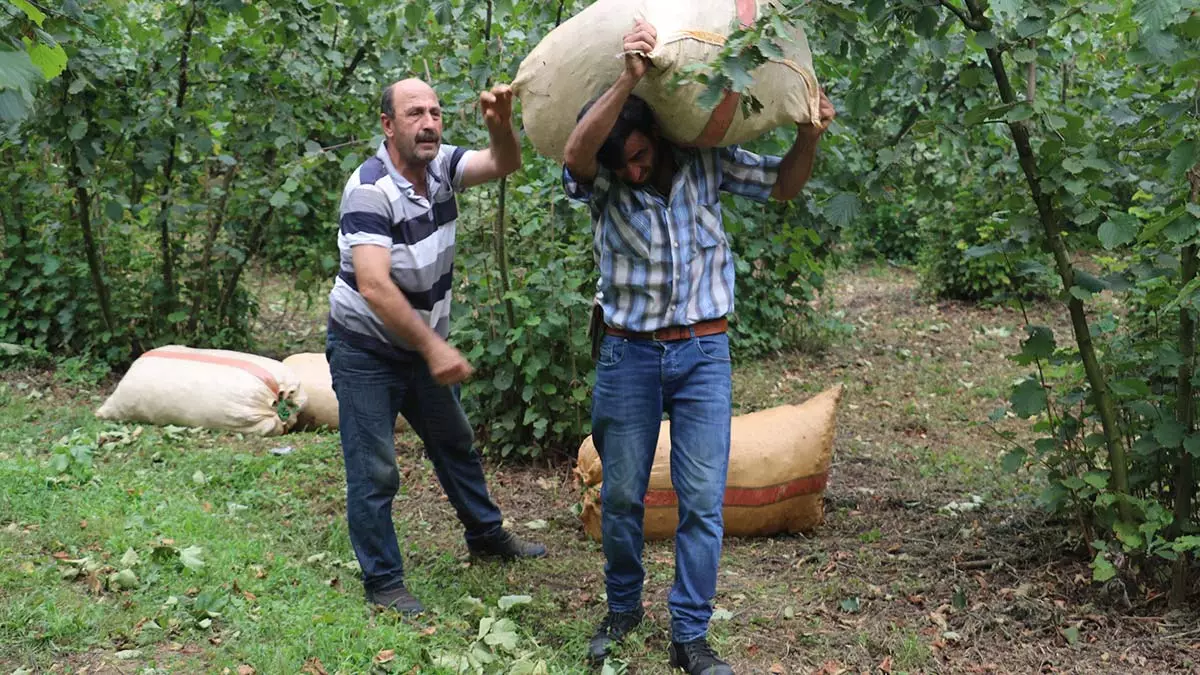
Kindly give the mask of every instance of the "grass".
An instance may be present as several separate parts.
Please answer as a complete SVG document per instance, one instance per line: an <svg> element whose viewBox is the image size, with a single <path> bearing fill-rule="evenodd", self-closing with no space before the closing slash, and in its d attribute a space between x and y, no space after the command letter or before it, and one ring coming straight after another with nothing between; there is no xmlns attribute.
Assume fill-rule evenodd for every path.
<svg viewBox="0 0 1200 675"><path fill-rule="evenodd" d="M411 586L430 611L413 620L365 608L344 521L344 478L336 435L312 433L268 439L98 422L91 414L105 393L85 364L72 363L55 374L31 371L0 375L0 672L155 672L361 673L453 672L467 653L494 659L483 672L589 672L581 659L588 635L604 613L602 553L581 531L571 509L578 493L568 466L536 468L489 463L489 483L513 529L549 544L550 558L516 565L469 564L459 527L413 437L400 436L399 457L404 476L395 512ZM1186 671L1198 651L1172 621L1157 619L1155 601L1135 598L1141 621L1117 613L1089 583L1086 562L1063 547L1064 529L1032 508L1036 479L997 473L1001 442L981 425L1021 369L1000 356L1016 349L1021 324L1014 312L952 304L932 305L916 296L911 275L865 269L835 278L833 293L856 332L821 356L791 355L739 365L734 376L738 413L803 400L838 381L846 386L823 528L812 535L726 541L712 640L741 672L898 672ZM670 542L647 544L646 622L622 648L613 664L637 673L665 673L669 621L665 599L673 574ZM982 500L976 511L954 515L941 507L976 495ZM54 449L62 437L74 437L75 456ZM524 595L530 602L500 609L501 598ZM124 569L137 577L124 588L112 577ZM1070 644L1061 631L1077 624L1081 638ZM1026 434L1023 424L1009 420L1004 428ZM482 621L492 643L478 640ZM1035 307L1048 319L1054 308Z"/></svg>

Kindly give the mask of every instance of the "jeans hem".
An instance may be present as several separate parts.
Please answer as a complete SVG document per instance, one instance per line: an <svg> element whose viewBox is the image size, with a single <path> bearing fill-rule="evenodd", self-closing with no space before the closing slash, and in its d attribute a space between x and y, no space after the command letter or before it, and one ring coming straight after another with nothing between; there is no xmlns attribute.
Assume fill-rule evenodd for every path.
<svg viewBox="0 0 1200 675"><path fill-rule="evenodd" d="M690 642L707 637L707 627L706 629L698 633L688 637L681 636L672 629L671 641L678 643L683 643Z"/></svg>
<svg viewBox="0 0 1200 675"><path fill-rule="evenodd" d="M373 593L380 593L396 589L406 585L402 574L398 576L381 581L377 579L368 581L364 579L363 586L365 591Z"/></svg>

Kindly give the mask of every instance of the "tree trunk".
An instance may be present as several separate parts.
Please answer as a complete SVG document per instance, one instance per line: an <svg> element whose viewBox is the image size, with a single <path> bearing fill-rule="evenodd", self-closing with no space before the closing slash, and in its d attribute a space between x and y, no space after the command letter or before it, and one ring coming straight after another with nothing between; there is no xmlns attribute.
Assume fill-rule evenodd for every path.
<svg viewBox="0 0 1200 675"><path fill-rule="evenodd" d="M222 193L216 213L210 216L209 228L203 246L203 251L199 270L201 274L199 284L194 293L186 334L194 337L197 329L201 307L205 300L211 275L209 271L215 241L218 236L223 225L233 181L237 170L237 165L233 165L226 174L222 183Z"/></svg>
<svg viewBox="0 0 1200 675"><path fill-rule="evenodd" d="M256 225L250 236L244 258L234 269L224 286L217 311L217 322L223 322L226 317L228 308L237 289L241 274L251 259L256 256L265 240L265 236L276 209L272 205Z"/></svg>
<svg viewBox="0 0 1200 675"><path fill-rule="evenodd" d="M1183 362L1178 369L1177 390L1177 421L1191 434L1194 430L1195 405L1192 380L1195 370L1195 317L1186 306L1180 305L1179 348ZM1193 460L1186 447L1180 449L1174 492L1174 518L1167 537L1173 540L1181 535L1191 523L1192 504L1194 495L1194 473ZM1180 608L1185 604L1190 586L1189 574L1191 557L1187 552L1181 552L1173 565L1169 604L1170 608ZM1200 261L1197 257L1198 248L1195 243L1183 247L1181 255L1181 272L1180 287L1185 288L1196 278ZM1200 204L1200 163L1187 172L1191 185L1191 200Z"/></svg>
<svg viewBox="0 0 1200 675"><path fill-rule="evenodd" d="M1082 301L1069 292L1074 286L1075 272L1061 233L1061 215L1057 211L1049 195L1043 192L1026 121L1008 123L1029 188L1066 294L1073 331L1103 430L1107 449L1113 488L1118 495L1117 505L1121 521L1132 522L1132 511L1126 498L1129 494L1127 472L1127 460L1117 421L1115 408L1104 374L1099 365ZM1002 101L1008 104L1016 103L1016 96L1004 66L1001 50L989 47L986 52ZM992 26L980 6L978 0L965 0L970 16L963 21L968 27L978 30L987 30Z"/></svg>
<svg viewBox="0 0 1200 675"><path fill-rule="evenodd" d="M160 234L160 253L162 257L162 273L164 288L164 316L173 312L177 294L174 273L174 257L170 233L170 216L173 173L176 160L179 135L177 127L172 130L168 154L164 169L164 186L160 198L159 228ZM177 91L174 108L176 123L180 121L188 85L188 64L190 44L199 12L194 0L185 28L180 51L179 73Z"/></svg>
<svg viewBox="0 0 1200 675"><path fill-rule="evenodd" d="M104 278L90 216L91 196L83 182L83 176L78 164L78 159L75 143L70 143L70 182L75 194L77 209L76 215L84 238L85 253L92 282L100 307L101 317L110 335L116 337L116 325L111 308L109 294ZM142 351L136 337L133 337L136 352Z"/></svg>
<svg viewBox="0 0 1200 675"><path fill-rule="evenodd" d="M373 40L369 40L359 47L349 63L344 68L335 89L340 91L348 84L351 77L356 69L364 59L367 53L373 45Z"/></svg>

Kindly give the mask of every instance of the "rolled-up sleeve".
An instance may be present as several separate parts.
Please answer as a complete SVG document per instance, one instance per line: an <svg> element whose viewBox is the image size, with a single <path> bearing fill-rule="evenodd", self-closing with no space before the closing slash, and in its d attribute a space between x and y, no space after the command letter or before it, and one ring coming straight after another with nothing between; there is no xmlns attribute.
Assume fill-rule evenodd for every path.
<svg viewBox="0 0 1200 675"><path fill-rule="evenodd" d="M780 156L760 155L743 150L735 145L720 150L719 156L722 178L720 186L721 190L762 202L768 201L779 176Z"/></svg>
<svg viewBox="0 0 1200 675"><path fill-rule="evenodd" d="M604 167L599 167L595 178L589 183L577 181L566 166L563 166L563 186L568 198L590 205L594 209L601 209L607 197L611 181L608 171Z"/></svg>

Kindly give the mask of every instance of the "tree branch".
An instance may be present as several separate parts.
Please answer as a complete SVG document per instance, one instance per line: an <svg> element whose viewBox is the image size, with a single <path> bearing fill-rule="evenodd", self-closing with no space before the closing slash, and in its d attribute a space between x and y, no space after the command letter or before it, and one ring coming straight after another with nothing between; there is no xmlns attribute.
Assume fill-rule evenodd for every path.
<svg viewBox="0 0 1200 675"><path fill-rule="evenodd" d="M988 30L990 27L974 20L966 11L954 5L948 0L939 0L939 3L958 17L965 26L974 30L979 31Z"/></svg>
<svg viewBox="0 0 1200 675"><path fill-rule="evenodd" d="M348 82L354 71L364 59L368 51L373 45L373 41L369 39L366 43L359 47L355 54L343 70L342 75L335 89L342 89Z"/></svg>

